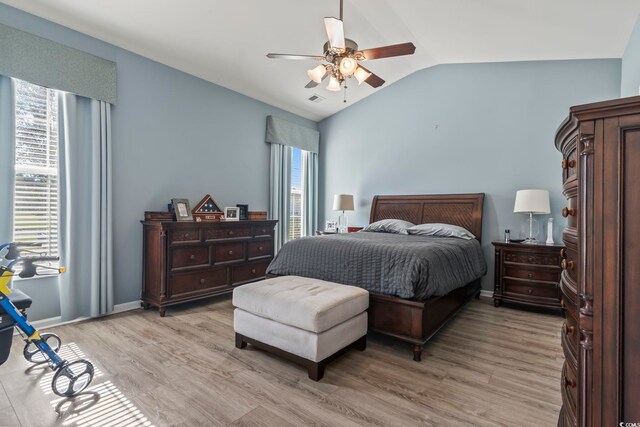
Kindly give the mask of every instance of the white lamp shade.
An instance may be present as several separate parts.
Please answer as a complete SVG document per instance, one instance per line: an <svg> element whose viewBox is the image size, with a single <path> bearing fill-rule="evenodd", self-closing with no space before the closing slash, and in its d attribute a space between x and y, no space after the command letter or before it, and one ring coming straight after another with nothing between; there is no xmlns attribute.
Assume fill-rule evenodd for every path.
<svg viewBox="0 0 640 427"><path fill-rule="evenodd" d="M353 195L343 194L334 194L333 210L338 211L354 211L354 206Z"/></svg>
<svg viewBox="0 0 640 427"><path fill-rule="evenodd" d="M363 68L359 67L355 70L354 76L357 80L359 85L366 81L371 75L371 73L366 71Z"/></svg>
<svg viewBox="0 0 640 427"><path fill-rule="evenodd" d="M549 192L546 190L529 189L527 190L521 190L517 191L515 200L514 213L522 213L545 214L550 213L550 205Z"/></svg>
<svg viewBox="0 0 640 427"><path fill-rule="evenodd" d="M326 68L325 66L321 64L314 68L307 71L309 78L313 81L317 83L320 83L326 72Z"/></svg>
<svg viewBox="0 0 640 427"><path fill-rule="evenodd" d="M333 76L331 76L330 79L329 83L327 86L327 90L332 91L339 91L341 90L341 86L339 81Z"/></svg>
<svg viewBox="0 0 640 427"><path fill-rule="evenodd" d="M358 64L356 60L352 58L348 57L344 57L340 62L339 68L341 73L345 76L351 76L356 70L357 67L358 69Z"/></svg>

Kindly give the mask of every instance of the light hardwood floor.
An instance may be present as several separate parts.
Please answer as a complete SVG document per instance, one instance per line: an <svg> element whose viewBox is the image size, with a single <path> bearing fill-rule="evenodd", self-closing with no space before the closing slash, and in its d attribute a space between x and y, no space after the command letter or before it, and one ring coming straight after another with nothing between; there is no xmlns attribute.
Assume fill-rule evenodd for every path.
<svg viewBox="0 0 640 427"><path fill-rule="evenodd" d="M353 350L327 367L324 379L317 383L309 380L303 368L255 349L238 350L234 347L232 306L229 297L167 310L167 317L161 319L157 312L138 310L108 317L54 328L65 344L62 351L71 357L82 354L93 362L97 370L89 393L73 400L57 398L50 390L51 373L41 367L29 368L22 356L22 343L15 338L11 357L0 369L0 425L44 426L57 425L115 426L124 425L186 426L237 425L291 426L309 424L332 426L368 425L495 426L555 426L560 406L560 375L563 356L560 344L561 316L535 313L503 307L494 308L488 300L474 300L426 346L422 362L414 362L408 345L378 336L370 337L367 350L363 352Z"/></svg>

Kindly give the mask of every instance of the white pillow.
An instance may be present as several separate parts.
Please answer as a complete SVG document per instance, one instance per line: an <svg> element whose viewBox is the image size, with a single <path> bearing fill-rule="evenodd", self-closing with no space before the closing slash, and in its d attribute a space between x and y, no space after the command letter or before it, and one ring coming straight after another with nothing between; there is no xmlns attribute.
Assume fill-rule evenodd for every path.
<svg viewBox="0 0 640 427"><path fill-rule="evenodd" d="M407 229L408 234L413 235L433 236L444 237L455 237L470 240L475 238L475 236L465 228L449 224L439 223L429 223L425 224L416 225Z"/></svg>
<svg viewBox="0 0 640 427"><path fill-rule="evenodd" d="M379 232L401 234L408 234L407 229L416 225L407 221L396 219L386 219L384 220L377 221L368 225L361 230L363 232Z"/></svg>

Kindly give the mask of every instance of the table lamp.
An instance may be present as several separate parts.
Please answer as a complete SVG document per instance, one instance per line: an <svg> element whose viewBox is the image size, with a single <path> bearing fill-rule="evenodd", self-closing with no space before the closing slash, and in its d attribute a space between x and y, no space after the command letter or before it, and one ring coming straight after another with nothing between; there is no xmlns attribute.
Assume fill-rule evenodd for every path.
<svg viewBox="0 0 640 427"><path fill-rule="evenodd" d="M537 244L537 241L533 235L533 214L550 214L550 205L549 192L546 190L528 189L517 191L515 200L514 213L529 213L529 236L525 239L524 243L529 244Z"/></svg>
<svg viewBox="0 0 640 427"><path fill-rule="evenodd" d="M342 214L338 218L338 232L343 233L347 232L348 220L345 211L354 211L354 206L353 195L343 194L336 194L334 196L333 211L342 211Z"/></svg>

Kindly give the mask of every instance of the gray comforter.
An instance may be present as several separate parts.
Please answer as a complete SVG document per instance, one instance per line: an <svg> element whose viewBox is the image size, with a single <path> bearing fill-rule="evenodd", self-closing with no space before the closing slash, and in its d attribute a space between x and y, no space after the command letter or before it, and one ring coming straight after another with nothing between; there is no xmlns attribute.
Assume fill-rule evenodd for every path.
<svg viewBox="0 0 640 427"><path fill-rule="evenodd" d="M267 269L267 273L278 275L295 275L320 279L364 288L371 292L409 299L423 300L432 296L442 296L486 274L486 264L478 240L365 232L354 233L306 237L291 241L284 245Z"/></svg>

